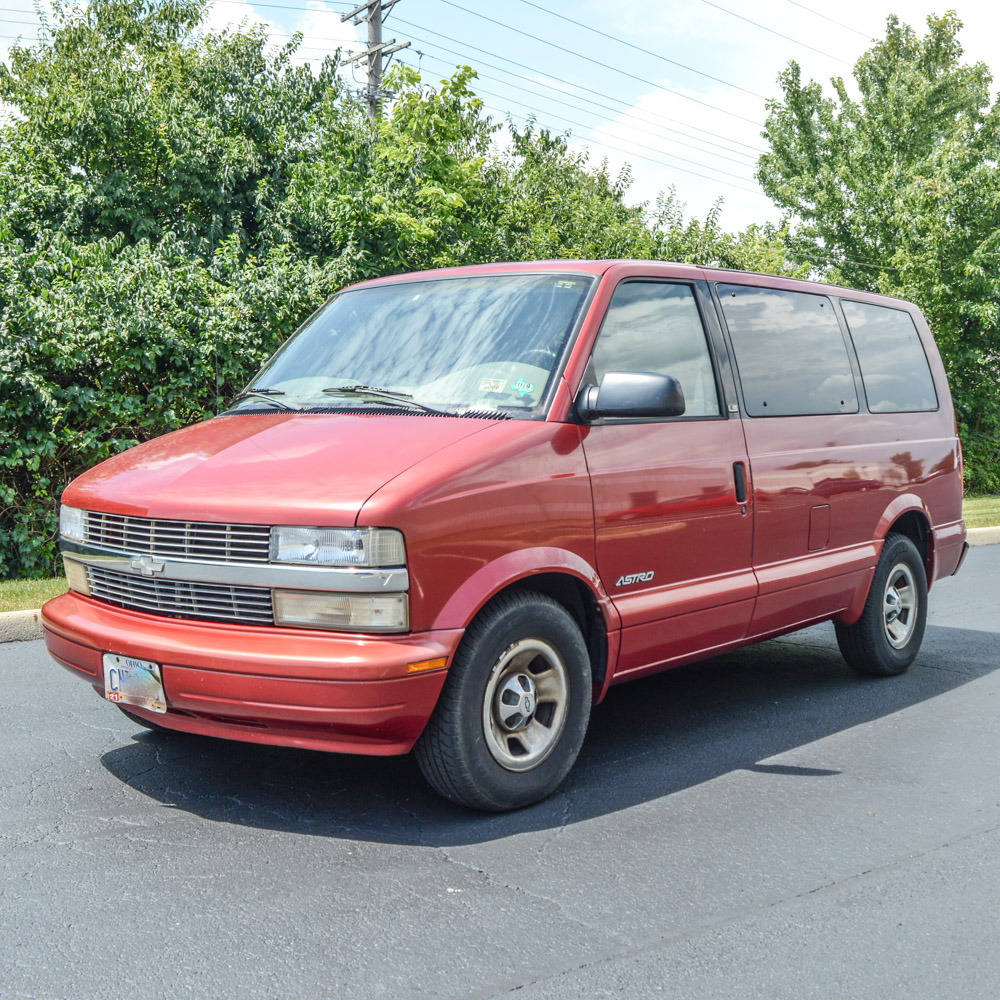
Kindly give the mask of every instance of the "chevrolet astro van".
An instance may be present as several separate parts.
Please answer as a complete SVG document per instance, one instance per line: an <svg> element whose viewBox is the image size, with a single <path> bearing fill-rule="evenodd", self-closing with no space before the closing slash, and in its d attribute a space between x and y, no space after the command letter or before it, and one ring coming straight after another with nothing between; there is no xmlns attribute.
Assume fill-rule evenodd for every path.
<svg viewBox="0 0 1000 1000"><path fill-rule="evenodd" d="M383 756L413 751L430 785L452 801L496 812L526 805L551 794L569 772L584 739L591 709L612 685L830 619L847 663L863 675L896 675L912 663L922 643L930 584L957 571L967 550L961 513L962 459L945 372L920 310L903 301L817 283L677 264L630 261L552 261L459 268L371 280L339 292L311 317L220 416L126 450L74 480L63 495L59 529L69 591L43 607L45 638L53 658L144 727L268 744Z"/></svg>

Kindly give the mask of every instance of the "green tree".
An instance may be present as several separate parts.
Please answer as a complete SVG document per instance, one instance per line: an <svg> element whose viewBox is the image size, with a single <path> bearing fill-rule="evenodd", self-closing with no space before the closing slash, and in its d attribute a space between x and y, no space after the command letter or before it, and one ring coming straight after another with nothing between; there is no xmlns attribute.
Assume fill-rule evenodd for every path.
<svg viewBox="0 0 1000 1000"><path fill-rule="evenodd" d="M793 62L780 76L784 100L770 102L765 134L772 148L759 161L759 178L769 197L800 220L790 244L822 268L831 280L911 299L922 307L934 331L949 373L966 457L967 487L972 491L1000 491L1000 220L1000 101L990 103L991 77L985 64L963 65L957 16L928 17L928 33L922 38L895 17L888 18L886 36L858 60L853 73L859 97L853 98L842 78L832 80L833 96L825 96L818 82L803 83L799 67Z"/></svg>
<svg viewBox="0 0 1000 1000"><path fill-rule="evenodd" d="M704 221L684 220L683 207L671 194L650 211L625 203L629 172L616 176L569 150L567 139L536 128L514 131L509 145L494 142L503 125L485 117L468 66L432 88L404 67L386 79L397 95L375 122L336 79L332 57L317 70L290 67L297 40L272 58L262 28L201 35L204 0L93 0L57 10L46 41L12 49L9 65L0 65L0 98L13 112L0 122L0 575L43 575L56 567L56 500L70 477L126 447L214 413L315 307L339 288L360 278L442 265L556 257L655 257L789 273L779 232L753 228L735 237L721 230L715 210Z"/></svg>
<svg viewBox="0 0 1000 1000"><path fill-rule="evenodd" d="M204 35L196 32L208 0L90 0L89 5L57 7L48 39L29 47L12 47L9 66L0 63L0 99L12 108L12 117L0 132L0 191L5 235L30 241L38 231L57 231L85 240L122 235L129 241L162 238L166 232L182 237L206 256L232 231L252 244L263 220L282 193L286 170L308 144L308 119L313 107L339 89L330 57L314 76L308 67L292 67L289 61L297 40L273 57L266 54L267 38L263 27Z"/></svg>

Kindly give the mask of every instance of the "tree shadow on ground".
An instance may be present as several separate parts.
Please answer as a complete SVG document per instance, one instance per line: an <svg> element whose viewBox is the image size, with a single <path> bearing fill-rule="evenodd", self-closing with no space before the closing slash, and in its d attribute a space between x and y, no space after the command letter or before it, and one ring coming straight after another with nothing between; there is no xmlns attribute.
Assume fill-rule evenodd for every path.
<svg viewBox="0 0 1000 1000"><path fill-rule="evenodd" d="M439 799L423 781L412 756L389 758L347 756L238 743L180 734L137 733L132 743L103 754L102 763L114 776L164 805L217 821L312 835L388 843L451 846L489 841L524 832L558 828L668 795L740 768L818 779L838 771L761 762L834 733L878 719L934 697L997 670L996 634L949 628L928 628L920 658L906 675L884 679L858 678L846 668L837 649L832 627L825 625L612 689L603 704L594 709L584 749L563 788L544 803L506 815L479 814Z"/></svg>

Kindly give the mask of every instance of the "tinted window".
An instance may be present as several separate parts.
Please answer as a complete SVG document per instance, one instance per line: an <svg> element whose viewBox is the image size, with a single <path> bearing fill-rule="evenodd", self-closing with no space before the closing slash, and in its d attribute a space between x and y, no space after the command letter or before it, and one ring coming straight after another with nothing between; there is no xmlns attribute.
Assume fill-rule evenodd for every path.
<svg viewBox="0 0 1000 1000"><path fill-rule="evenodd" d="M681 383L685 398L685 416L716 416L720 413L717 390L703 327L691 286L657 282L629 281L619 285L612 298L593 352L591 375L598 384L607 372L654 372L673 376Z"/></svg>
<svg viewBox="0 0 1000 1000"><path fill-rule="evenodd" d="M734 350L747 412L753 416L804 415L858 412L859 406L848 352L830 301L825 296L736 285L718 284L718 290Z"/></svg>
<svg viewBox="0 0 1000 1000"><path fill-rule="evenodd" d="M911 316L905 311L853 301L842 300L842 306L859 360L869 408L873 412L888 412L933 410L937 408L937 397L924 351Z"/></svg>

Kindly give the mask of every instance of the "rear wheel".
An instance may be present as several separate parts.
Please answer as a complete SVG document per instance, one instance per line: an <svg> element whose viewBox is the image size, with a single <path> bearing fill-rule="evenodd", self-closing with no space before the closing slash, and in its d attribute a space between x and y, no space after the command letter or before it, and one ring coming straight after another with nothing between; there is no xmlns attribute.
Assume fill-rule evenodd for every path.
<svg viewBox="0 0 1000 1000"><path fill-rule="evenodd" d="M556 789L572 767L582 744L590 712L591 678L588 651L576 622L562 606L543 594L517 591L501 595L485 607L469 628L455 656L436 709L415 748L416 759L427 781L444 797L469 807L492 811L512 810L540 800Z"/></svg>
<svg viewBox="0 0 1000 1000"><path fill-rule="evenodd" d="M861 618L851 626L836 625L836 631L839 647L847 663L860 674L887 676L898 674L906 670L918 654L925 629L927 612L927 585L923 561L914 543L904 535L890 534L884 543Z"/></svg>

